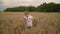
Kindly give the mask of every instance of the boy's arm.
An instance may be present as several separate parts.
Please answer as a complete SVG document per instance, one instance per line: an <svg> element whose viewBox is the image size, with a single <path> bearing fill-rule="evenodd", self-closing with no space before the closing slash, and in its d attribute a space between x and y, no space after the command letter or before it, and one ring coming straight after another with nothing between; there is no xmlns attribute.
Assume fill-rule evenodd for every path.
<svg viewBox="0 0 60 34"><path fill-rule="evenodd" d="M23 20L26 24L26 18L23 18Z"/></svg>
<svg viewBox="0 0 60 34"><path fill-rule="evenodd" d="M31 17L31 20L34 20L34 17Z"/></svg>

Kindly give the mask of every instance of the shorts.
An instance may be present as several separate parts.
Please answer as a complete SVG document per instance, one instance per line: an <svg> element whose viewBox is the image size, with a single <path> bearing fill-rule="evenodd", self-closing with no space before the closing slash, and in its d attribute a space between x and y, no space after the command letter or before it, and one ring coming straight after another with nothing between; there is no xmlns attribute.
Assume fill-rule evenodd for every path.
<svg viewBox="0 0 60 34"><path fill-rule="evenodd" d="M27 24L26 22L26 27L32 27L32 22L28 22Z"/></svg>

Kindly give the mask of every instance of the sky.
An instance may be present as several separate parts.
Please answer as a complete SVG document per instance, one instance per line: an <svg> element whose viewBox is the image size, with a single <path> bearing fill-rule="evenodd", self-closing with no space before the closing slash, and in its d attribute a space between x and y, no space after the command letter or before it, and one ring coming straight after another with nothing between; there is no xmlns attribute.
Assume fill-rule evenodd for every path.
<svg viewBox="0 0 60 34"><path fill-rule="evenodd" d="M0 0L0 11L1 11L9 7L13 7L20 6L37 6L44 3L44 2L49 3L49 2L60 3L60 0Z"/></svg>

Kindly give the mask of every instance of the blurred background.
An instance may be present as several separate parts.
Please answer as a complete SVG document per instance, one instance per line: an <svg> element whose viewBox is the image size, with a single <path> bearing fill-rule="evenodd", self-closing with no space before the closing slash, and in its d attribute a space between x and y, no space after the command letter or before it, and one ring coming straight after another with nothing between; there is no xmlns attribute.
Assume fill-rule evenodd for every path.
<svg viewBox="0 0 60 34"><path fill-rule="evenodd" d="M60 4L60 0L0 0L0 11L4 11L5 9L14 7L27 6L32 6L37 7L44 3L51 3L51 2Z"/></svg>

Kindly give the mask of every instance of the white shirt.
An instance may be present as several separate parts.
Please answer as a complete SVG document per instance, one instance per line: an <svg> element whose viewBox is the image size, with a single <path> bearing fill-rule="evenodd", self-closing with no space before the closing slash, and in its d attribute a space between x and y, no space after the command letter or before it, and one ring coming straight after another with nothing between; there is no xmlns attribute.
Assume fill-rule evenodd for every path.
<svg viewBox="0 0 60 34"><path fill-rule="evenodd" d="M24 16L24 18L25 18L27 23L26 24L27 27L32 26L32 20L33 18L30 14L28 17Z"/></svg>

